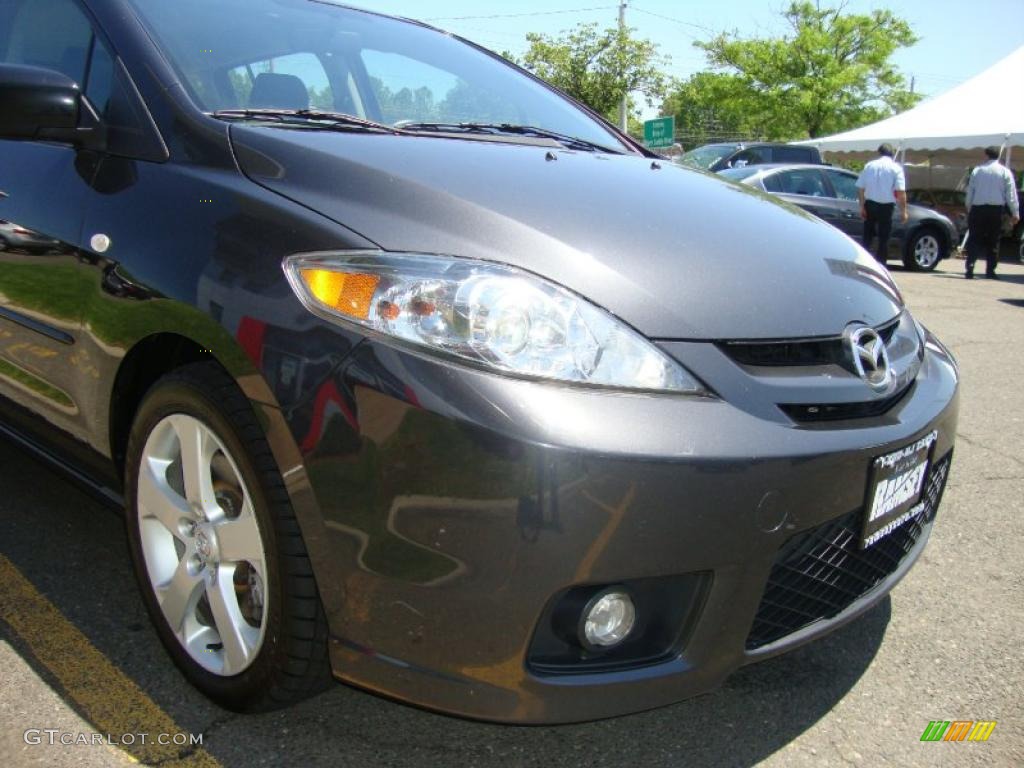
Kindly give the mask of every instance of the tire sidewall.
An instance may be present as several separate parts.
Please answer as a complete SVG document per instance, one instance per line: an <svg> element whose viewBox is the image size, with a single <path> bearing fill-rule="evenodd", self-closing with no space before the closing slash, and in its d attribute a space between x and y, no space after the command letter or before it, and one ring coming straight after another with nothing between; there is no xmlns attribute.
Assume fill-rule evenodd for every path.
<svg viewBox="0 0 1024 768"><path fill-rule="evenodd" d="M914 233L909 241L905 262L907 267L914 271L921 271L925 272L934 271L945 256L946 247L944 247L942 237L930 229L921 229ZM915 251L919 241L926 237L931 237L935 239L938 247L938 253L934 262L928 266L920 265L915 257Z"/></svg>
<svg viewBox="0 0 1024 768"><path fill-rule="evenodd" d="M182 378L157 383L144 398L131 431L127 450L125 480L126 523L130 552L142 596L161 641L179 668L191 683L217 702L232 709L244 709L249 698L257 696L270 682L275 664L286 651L281 641L286 597L280 567L280 549L276 536L268 494L232 419L224 415L199 387ZM168 625L150 582L140 539L137 496L138 476L142 452L150 433L161 420L175 413L186 414L199 420L212 430L230 453L250 495L266 558L265 596L268 602L264 636L258 655L243 672L232 676L221 676L210 672L194 661Z"/></svg>

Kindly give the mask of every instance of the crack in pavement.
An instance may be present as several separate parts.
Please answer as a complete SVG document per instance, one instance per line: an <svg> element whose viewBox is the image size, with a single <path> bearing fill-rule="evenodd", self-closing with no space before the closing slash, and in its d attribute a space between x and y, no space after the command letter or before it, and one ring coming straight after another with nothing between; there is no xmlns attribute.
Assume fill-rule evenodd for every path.
<svg viewBox="0 0 1024 768"><path fill-rule="evenodd" d="M1008 460L1024 468L1024 461L1010 454L1004 452L999 449L988 446L976 439L970 437L964 433L959 431L955 434L958 440L962 440L972 447L976 447L988 451Z"/></svg>

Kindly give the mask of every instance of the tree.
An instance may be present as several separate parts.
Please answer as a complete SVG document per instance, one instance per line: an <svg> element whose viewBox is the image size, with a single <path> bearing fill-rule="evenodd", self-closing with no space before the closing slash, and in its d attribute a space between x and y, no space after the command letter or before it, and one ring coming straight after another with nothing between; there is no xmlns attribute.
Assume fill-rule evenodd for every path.
<svg viewBox="0 0 1024 768"><path fill-rule="evenodd" d="M783 111L778 113L750 87L746 79L738 75L718 72L699 72L677 85L675 91L662 103L662 114L675 116L676 135L685 148L689 148L716 141L741 139L780 140L801 134L801 129L795 125L791 115Z"/></svg>
<svg viewBox="0 0 1024 768"><path fill-rule="evenodd" d="M611 28L600 32L597 24L581 24L557 37L536 33L527 34L529 48L519 64L616 123L618 109L624 95L638 93L651 105L665 96L666 78L661 70L670 60L659 54L657 45L649 41L633 38L631 28Z"/></svg>
<svg viewBox="0 0 1024 768"><path fill-rule="evenodd" d="M694 43L707 54L709 63L720 71L708 77L703 72L686 81L669 101L680 111L680 121L692 120L702 107L718 122L735 121L738 126L758 132L766 138L811 138L856 127L913 106L920 97L907 90L905 80L889 59L898 49L912 45L918 40L907 23L888 10L875 10L868 14L845 14L843 5L832 8L809 2L792 2L782 14L790 29L783 37L741 39L736 32L719 34L710 40ZM726 102L717 107L708 96L696 92L699 87L711 84ZM690 110L685 96L695 97L699 107Z"/></svg>
<svg viewBox="0 0 1024 768"><path fill-rule="evenodd" d="M446 122L460 122L517 123L518 107L499 92L487 91L477 86L473 86L459 78L440 103L438 111Z"/></svg>

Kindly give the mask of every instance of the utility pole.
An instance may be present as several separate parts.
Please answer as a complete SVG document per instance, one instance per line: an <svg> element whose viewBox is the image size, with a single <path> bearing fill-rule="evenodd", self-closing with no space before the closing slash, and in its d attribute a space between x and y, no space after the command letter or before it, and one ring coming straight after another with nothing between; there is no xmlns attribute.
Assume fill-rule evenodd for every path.
<svg viewBox="0 0 1024 768"><path fill-rule="evenodd" d="M624 92L620 106L619 113L619 127L624 133L628 132L628 92ZM619 14L618 23L620 35L624 35L626 27L625 22L625 12L627 5L626 0L621 0L619 7Z"/></svg>

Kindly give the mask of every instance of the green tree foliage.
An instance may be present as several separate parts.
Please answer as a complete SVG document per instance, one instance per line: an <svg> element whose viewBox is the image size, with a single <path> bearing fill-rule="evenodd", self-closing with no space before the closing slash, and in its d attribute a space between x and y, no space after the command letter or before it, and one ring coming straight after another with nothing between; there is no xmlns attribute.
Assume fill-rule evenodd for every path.
<svg viewBox="0 0 1024 768"><path fill-rule="evenodd" d="M718 72L700 72L679 83L662 105L662 114L676 116L676 136L687 149L714 141L752 138L770 140L783 140L802 133L785 110L775 110L770 103L750 88L746 79L738 75Z"/></svg>
<svg viewBox="0 0 1024 768"><path fill-rule="evenodd" d="M662 69L670 60L659 54L657 44L633 37L634 30L613 28L600 31L596 23L579 25L554 37L533 32L527 35L529 48L519 64L616 123L618 109L624 95L632 93L640 94L651 105L664 98L667 81Z"/></svg>
<svg viewBox="0 0 1024 768"><path fill-rule="evenodd" d="M331 111L335 109L333 94L329 85L319 90L313 86L307 86L311 108L320 110Z"/></svg>
<svg viewBox="0 0 1024 768"><path fill-rule="evenodd" d="M434 91L425 86L415 89L405 87L393 91L379 78L371 76L370 81L384 120L390 123L402 121L429 122L484 122L488 123L519 122L518 112L515 106L500 94L488 92L471 86L459 78L439 102L436 98Z"/></svg>
<svg viewBox="0 0 1024 768"><path fill-rule="evenodd" d="M253 82L245 68L239 68L229 70L228 77L235 95L237 104L241 106L249 106ZM307 86L311 109L334 110L333 94L329 86L319 89L313 86ZM271 62L256 64L256 71L273 71Z"/></svg>
<svg viewBox="0 0 1024 768"><path fill-rule="evenodd" d="M833 8L810 2L792 2L782 15L789 28L782 37L741 39L737 33L723 33L694 45L704 50L716 73L699 73L680 85L664 104L677 118L677 123L696 135L708 128L740 136L782 139L815 137L857 127L911 107L920 98L906 89L906 81L889 60L898 49L912 45L918 40L907 23L888 10L875 10L868 14L847 14L842 5Z"/></svg>

